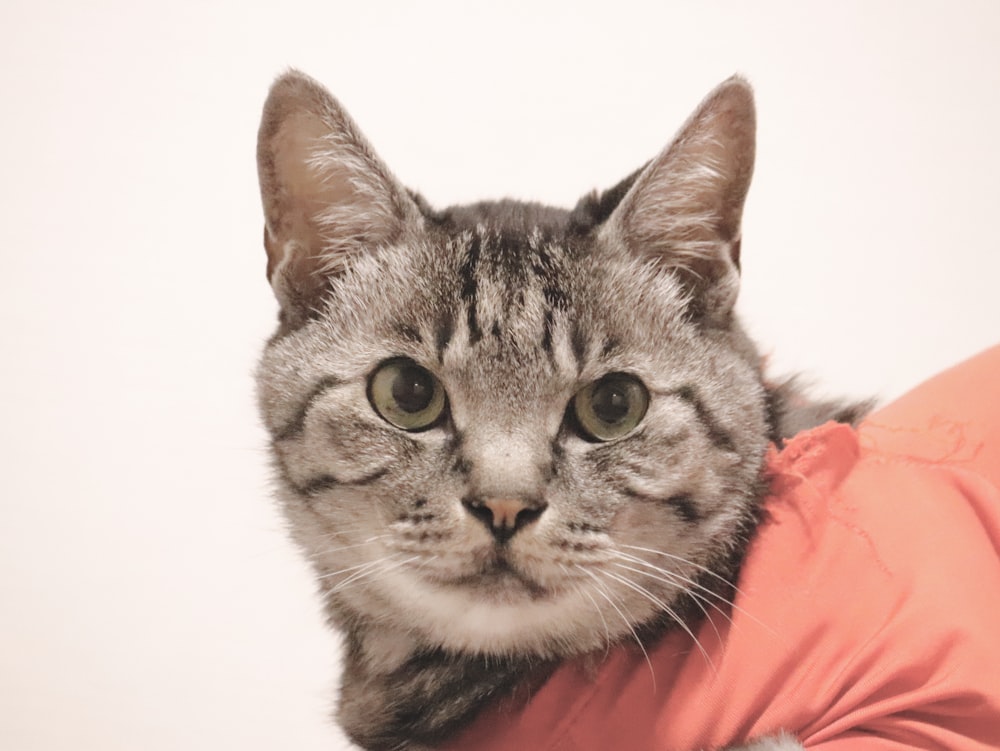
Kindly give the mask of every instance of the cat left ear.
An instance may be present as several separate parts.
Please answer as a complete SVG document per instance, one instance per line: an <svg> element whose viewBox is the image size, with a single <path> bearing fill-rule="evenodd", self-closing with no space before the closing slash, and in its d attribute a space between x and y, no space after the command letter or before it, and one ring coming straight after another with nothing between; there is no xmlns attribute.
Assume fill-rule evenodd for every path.
<svg viewBox="0 0 1000 751"><path fill-rule="evenodd" d="M669 146L640 172L602 229L608 243L624 244L632 253L649 258L676 275L689 297L689 310L695 318L724 325L729 319L739 287L740 225L744 201L753 171L755 144L755 111L751 87L743 78L733 77L716 88L701 104Z"/></svg>
<svg viewBox="0 0 1000 751"><path fill-rule="evenodd" d="M304 74L292 70L275 81L264 106L258 137L258 169L266 224L264 241L268 256L267 275L281 306L281 321L284 328L297 328L318 312L331 277L341 274L356 256L398 241L407 231L419 227L422 220L416 204L379 159L343 108L323 87Z"/></svg>

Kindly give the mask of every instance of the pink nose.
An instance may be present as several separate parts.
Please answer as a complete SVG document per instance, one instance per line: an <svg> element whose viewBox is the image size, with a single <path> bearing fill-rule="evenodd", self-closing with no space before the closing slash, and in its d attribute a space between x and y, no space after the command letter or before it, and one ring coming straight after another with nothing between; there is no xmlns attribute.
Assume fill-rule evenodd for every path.
<svg viewBox="0 0 1000 751"><path fill-rule="evenodd" d="M526 526L538 518L548 505L544 501L512 497L489 497L464 500L464 504L470 513L481 521L491 532L498 541L503 542L510 538L520 529Z"/></svg>
<svg viewBox="0 0 1000 751"><path fill-rule="evenodd" d="M521 500L516 498L488 498L481 503L492 512L492 523L494 527L504 529L513 529L516 527L518 515L527 508L526 504Z"/></svg>

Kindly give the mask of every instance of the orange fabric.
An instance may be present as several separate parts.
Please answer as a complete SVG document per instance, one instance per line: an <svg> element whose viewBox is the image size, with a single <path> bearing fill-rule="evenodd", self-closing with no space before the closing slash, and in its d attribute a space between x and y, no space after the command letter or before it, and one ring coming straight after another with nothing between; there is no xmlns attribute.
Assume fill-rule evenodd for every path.
<svg viewBox="0 0 1000 751"><path fill-rule="evenodd" d="M680 751L719 747L784 728L814 751L885 751L917 748L977 751L1000 747L1000 346L938 376L870 418L857 430L831 423L798 436L768 460L775 479L764 522L745 563L731 617L707 620L696 633L704 653L683 633L672 633L649 650L649 664L637 649L620 648L612 652L594 677L572 662L559 669L523 709L491 712L480 718L451 748L481 751L606 751L610 749Z"/></svg>

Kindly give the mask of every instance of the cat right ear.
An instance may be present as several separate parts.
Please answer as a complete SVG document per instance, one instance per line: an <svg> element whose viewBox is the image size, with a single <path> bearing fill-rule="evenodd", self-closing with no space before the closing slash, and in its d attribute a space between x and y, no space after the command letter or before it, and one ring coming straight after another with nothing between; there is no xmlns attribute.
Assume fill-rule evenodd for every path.
<svg viewBox="0 0 1000 751"><path fill-rule="evenodd" d="M281 321L284 328L295 329L317 314L331 278L342 273L358 255L398 241L407 231L421 225L420 212L413 200L385 167L342 107L322 86L301 72L291 71L276 79L265 102L258 138L258 168L265 219L264 242L268 256L267 275L281 307Z"/></svg>
<svg viewBox="0 0 1000 751"><path fill-rule="evenodd" d="M691 116L670 145L627 184L608 192L618 202L602 230L607 243L626 246L630 251L673 274L687 294L689 313L698 320L724 325L728 322L738 289L741 214L753 170L754 157L755 117L752 91L747 81L735 76L717 87Z"/></svg>

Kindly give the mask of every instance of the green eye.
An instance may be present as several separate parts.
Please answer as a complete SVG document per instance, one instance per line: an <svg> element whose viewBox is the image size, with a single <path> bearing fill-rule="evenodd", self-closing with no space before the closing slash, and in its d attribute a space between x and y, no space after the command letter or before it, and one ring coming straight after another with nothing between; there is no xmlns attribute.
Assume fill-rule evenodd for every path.
<svg viewBox="0 0 1000 751"><path fill-rule="evenodd" d="M407 431L417 431L431 427L436 423L445 410L446 400L443 386L430 372L408 359L395 359L383 363L374 373L369 381L368 394L369 400L377 413L390 424Z"/></svg>
<svg viewBox="0 0 1000 751"><path fill-rule="evenodd" d="M625 436L637 427L645 415L649 401L649 395L643 384L635 377L622 373L612 373L582 388L573 399L572 405L577 422L587 437L600 441L608 441Z"/></svg>

